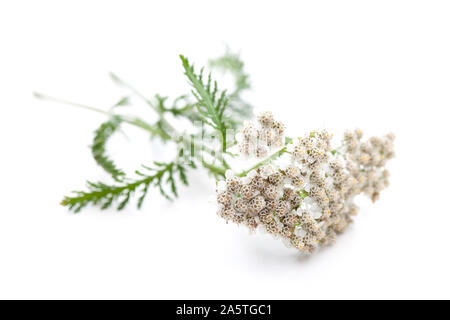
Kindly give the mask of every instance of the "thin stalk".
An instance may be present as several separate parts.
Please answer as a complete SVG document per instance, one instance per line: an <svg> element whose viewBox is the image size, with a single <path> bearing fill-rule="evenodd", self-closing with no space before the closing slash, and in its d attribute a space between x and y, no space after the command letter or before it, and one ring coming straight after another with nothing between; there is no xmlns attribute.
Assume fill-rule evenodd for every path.
<svg viewBox="0 0 450 320"><path fill-rule="evenodd" d="M331 152L333 155L337 154L341 154L340 150L345 147L345 146L344 142L342 145L338 147L331 151Z"/></svg>
<svg viewBox="0 0 450 320"><path fill-rule="evenodd" d="M222 152L225 153L227 152L227 145L226 136L226 132L224 129L222 132Z"/></svg>
<svg viewBox="0 0 450 320"><path fill-rule="evenodd" d="M156 111L158 111L157 109L150 100L146 98L143 94L134 87L120 78L115 74L111 72L110 71L110 76L113 80L121 85L125 86L127 88L143 100L149 105Z"/></svg>
<svg viewBox="0 0 450 320"><path fill-rule="evenodd" d="M57 98L35 92L34 96L39 99L72 106L81 108L105 115L110 116L115 115L111 111L107 111L94 107ZM138 127L147 131L154 135L158 135L162 136L164 134L160 130L156 129L148 123L141 119L137 117L133 117L124 115L116 115L124 122Z"/></svg>
<svg viewBox="0 0 450 320"><path fill-rule="evenodd" d="M69 105L89 110L106 115L112 115L112 113L108 111L105 111L101 109L94 107L82 104L72 102L50 96L36 92L32 94L37 98L43 100Z"/></svg>
<svg viewBox="0 0 450 320"><path fill-rule="evenodd" d="M282 148L271 155L262 161L259 162L250 168L237 175L240 177L245 177L249 172L269 163L273 160L279 157L283 154L287 152L287 148L285 147Z"/></svg>
<svg viewBox="0 0 450 320"><path fill-rule="evenodd" d="M163 124L171 131L175 131L172 125L165 119L163 115L158 108L154 105L150 99L149 99L143 94L133 86L119 77L115 74L111 72L110 75L113 80L129 89L131 91L137 96L143 100L146 103L156 112L160 115L160 119Z"/></svg>
<svg viewBox="0 0 450 320"><path fill-rule="evenodd" d="M225 175L226 169L212 165L212 164L207 163L203 160L201 160L203 166L209 170L209 171L215 175L220 175L221 177L225 177Z"/></svg>
<svg viewBox="0 0 450 320"><path fill-rule="evenodd" d="M154 135L158 135L165 139L170 140L177 142L173 137L178 137L180 136L166 120L166 124L170 127L172 135L168 135L168 134L156 128L150 124L141 119L137 117L128 116L124 115L117 115L123 122L130 124L147 131ZM36 98L57 103L73 106L96 112L104 115L111 116L115 114L98 108L53 97L43 94L35 92L34 95ZM198 158L206 168L207 168L211 171L223 176L225 175L225 171L231 167L227 163L224 158L222 161L223 167L217 167L211 164L206 163L202 159ZM194 144L196 148L200 148L205 151L214 156L215 151L205 145ZM140 97L146 99L141 94Z"/></svg>
<svg viewBox="0 0 450 320"><path fill-rule="evenodd" d="M216 166L212 164L205 162L200 152L200 154L194 154L194 156L197 160L201 162L204 167L208 169L214 174L218 174L224 177L225 175L226 170L230 169L230 167L226 160L222 158L222 167ZM216 154L216 151L203 144L196 144L195 142L189 141L183 141L184 146L187 150L191 150L192 146L195 150L203 150L213 156Z"/></svg>

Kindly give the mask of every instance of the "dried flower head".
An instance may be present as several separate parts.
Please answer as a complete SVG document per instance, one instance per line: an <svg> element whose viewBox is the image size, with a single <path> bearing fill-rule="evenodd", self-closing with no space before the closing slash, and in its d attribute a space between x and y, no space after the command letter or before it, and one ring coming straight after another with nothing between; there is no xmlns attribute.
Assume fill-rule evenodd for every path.
<svg viewBox="0 0 450 320"><path fill-rule="evenodd" d="M257 150L261 147L268 152L275 146L281 147L273 154L248 171L244 171L239 177L231 176L226 179L226 190L218 193L217 200L220 206L219 216L237 223L247 225L252 231L259 227L275 237L283 240L286 245L308 253L314 252L318 247L335 243L336 234L343 232L352 221L352 217L358 213L358 208L353 202L356 195L363 193L373 201L379 200L381 191L388 186L389 172L384 168L387 161L394 156L393 145L394 136L390 134L383 137L371 137L366 141L362 141L363 134L361 130L348 131L344 134L343 145L333 150L331 146L332 135L324 130L309 132L304 136L290 141L284 146L278 141L285 131L285 126L274 118L271 112L265 112L259 116L257 125L247 124L242 131L243 139L238 147L244 156L262 156ZM284 157L283 165L276 165L276 160L280 157ZM233 210L229 203L233 203Z"/></svg>
<svg viewBox="0 0 450 320"><path fill-rule="evenodd" d="M242 128L238 147L241 154L247 157L263 158L267 156L269 151L274 148L283 146L284 125L281 122L274 120L273 116L271 112L265 112L258 116L258 123L255 125L251 123L245 123L243 128Z"/></svg>

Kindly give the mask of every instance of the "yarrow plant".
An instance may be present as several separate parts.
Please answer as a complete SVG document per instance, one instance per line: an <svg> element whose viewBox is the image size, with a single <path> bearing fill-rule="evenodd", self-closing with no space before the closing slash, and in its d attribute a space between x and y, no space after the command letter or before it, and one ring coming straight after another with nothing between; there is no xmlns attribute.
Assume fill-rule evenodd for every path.
<svg viewBox="0 0 450 320"><path fill-rule="evenodd" d="M150 99L112 73L112 80L130 90L130 95L122 98L107 111L89 106L64 101L36 93L36 97L76 106L101 113L108 117L95 132L91 147L92 155L99 166L111 176L111 182L87 182L87 191L76 191L63 199L62 204L75 212L79 212L88 205L98 205L102 210L115 205L119 211L125 208L133 196L137 195L137 207L141 207L150 188L155 186L163 196L171 200L177 197L179 184L188 185L189 172L202 167L216 179L217 215L227 221L248 227L250 231L260 230L282 240L286 245L308 253L315 251L318 247L334 243L336 235L344 231L358 211L353 199L360 194L365 194L374 202L378 199L382 190L388 186L389 173L385 168L387 161L394 157L394 134L362 140L362 130L352 130L345 133L340 146L332 148L332 134L323 130L311 131L302 136L285 137L285 125L274 117L270 111L259 114L255 122L248 122L252 117L252 106L242 98L242 93L250 87L249 78L238 55L227 51L225 55L210 61L209 67L231 73L234 79L234 88L230 91L220 90L210 74L204 76L204 69L196 70L185 56L180 56L185 75L191 86L191 93L179 96L170 103L167 97L156 95ZM176 156L172 161L155 161L150 165L144 164L132 174L118 167L107 153L107 141L126 124L145 130L151 137L173 146ZM130 96L135 96L143 100L157 115L156 122L150 122L135 115L123 114L120 110L131 102ZM248 168L231 168L232 158L241 158L251 163ZM178 119L188 120L191 125L189 130L179 131Z"/></svg>

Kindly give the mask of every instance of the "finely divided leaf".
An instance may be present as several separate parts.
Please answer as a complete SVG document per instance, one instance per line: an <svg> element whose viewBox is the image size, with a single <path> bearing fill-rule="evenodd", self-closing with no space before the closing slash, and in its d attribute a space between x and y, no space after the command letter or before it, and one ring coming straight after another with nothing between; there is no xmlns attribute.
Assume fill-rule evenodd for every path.
<svg viewBox="0 0 450 320"><path fill-rule="evenodd" d="M121 122L120 118L114 115L111 119L101 125L95 132L93 143L91 147L91 151L94 158L98 165L99 165L108 173L115 179L119 179L125 175L123 171L117 167L110 157L106 154L106 144L110 137L119 129Z"/></svg>

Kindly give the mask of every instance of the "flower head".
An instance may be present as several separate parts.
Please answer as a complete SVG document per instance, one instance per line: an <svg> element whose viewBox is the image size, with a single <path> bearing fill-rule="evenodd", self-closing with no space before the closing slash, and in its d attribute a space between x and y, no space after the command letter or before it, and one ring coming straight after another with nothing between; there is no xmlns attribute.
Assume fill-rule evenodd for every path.
<svg viewBox="0 0 450 320"><path fill-rule="evenodd" d="M269 156L251 171L247 171L239 177L227 173L224 190L218 190L217 199L219 207L219 216L227 220L246 225L250 230L261 229L282 240L287 245L308 253L314 252L317 247L335 243L336 234L343 232L352 221L352 217L358 213L358 208L353 202L356 195L364 193L373 201L379 200L381 191L388 186L389 172L384 168L388 160L394 157L393 143L395 135L389 134L383 137L372 137L362 142L362 130L347 131L344 135L342 147L333 150L331 146L332 135L326 131L313 131L296 139L287 147L282 144L285 127L281 122L275 120L271 112L265 112L258 116L257 124L247 123L242 130L239 150L243 156L266 157L272 148L278 148L275 155L287 156L285 163L276 165L275 157Z"/></svg>

